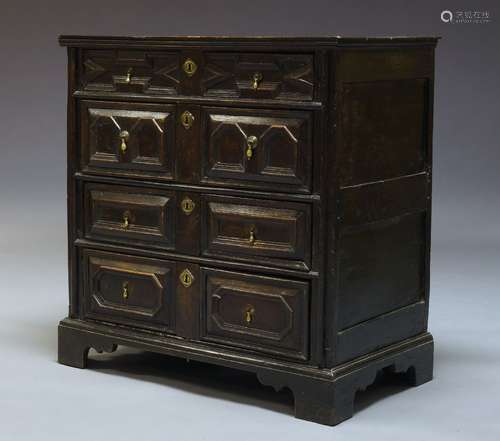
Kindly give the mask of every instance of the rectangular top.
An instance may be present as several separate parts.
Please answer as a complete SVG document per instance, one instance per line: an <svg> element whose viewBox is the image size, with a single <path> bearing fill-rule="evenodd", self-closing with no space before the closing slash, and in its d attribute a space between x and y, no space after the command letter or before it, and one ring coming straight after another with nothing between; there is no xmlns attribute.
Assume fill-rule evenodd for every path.
<svg viewBox="0 0 500 441"><path fill-rule="evenodd" d="M168 36L164 37L142 36L94 36L60 35L59 40L60 46L87 47L108 47L127 46L148 47L155 46L162 47L217 44L232 46L238 45L265 46L272 44L278 44L286 46L365 46L377 45L384 46L409 46L413 45L422 46L428 45L435 46L440 37L408 36L360 37L325 36L309 36L305 37L297 36L224 36L220 35L212 36Z"/></svg>

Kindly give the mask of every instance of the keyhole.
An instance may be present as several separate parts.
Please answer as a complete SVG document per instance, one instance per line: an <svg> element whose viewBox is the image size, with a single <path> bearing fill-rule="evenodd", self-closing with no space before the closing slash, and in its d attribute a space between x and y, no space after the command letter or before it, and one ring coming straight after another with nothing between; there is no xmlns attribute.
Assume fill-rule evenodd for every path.
<svg viewBox="0 0 500 441"><path fill-rule="evenodd" d="M195 73L197 69L197 65L196 64L193 60L189 59L186 59L183 64L183 69L186 75L191 76Z"/></svg>
<svg viewBox="0 0 500 441"><path fill-rule="evenodd" d="M194 277L191 272L187 269L186 269L180 274L179 279L183 286L187 288L190 287L193 282L194 278Z"/></svg>

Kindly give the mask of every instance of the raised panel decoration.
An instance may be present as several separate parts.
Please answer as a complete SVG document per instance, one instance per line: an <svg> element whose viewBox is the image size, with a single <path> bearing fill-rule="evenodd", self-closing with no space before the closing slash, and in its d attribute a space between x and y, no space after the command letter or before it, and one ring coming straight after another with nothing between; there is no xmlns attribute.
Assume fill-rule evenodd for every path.
<svg viewBox="0 0 500 441"><path fill-rule="evenodd" d="M203 136L205 148L203 177L206 182L229 182L239 186L259 187L306 192L310 192L311 156L312 144L310 130L310 113L294 111L260 111L257 117L247 110L212 108L206 108L204 118ZM278 188L275 184L281 184Z"/></svg>
<svg viewBox="0 0 500 441"><path fill-rule="evenodd" d="M175 264L171 262L86 250L85 255L85 316L91 318L119 323L132 324L142 327L168 329L172 326L174 312L172 307L175 296L172 278L175 271Z"/></svg>
<svg viewBox="0 0 500 441"><path fill-rule="evenodd" d="M308 353L308 321L307 314L309 298L308 284L304 282L292 281L276 278L257 276L249 276L238 273L208 269L203 269L206 290L204 339L244 347L263 352L268 352L294 358L307 359Z"/></svg>
<svg viewBox="0 0 500 441"><path fill-rule="evenodd" d="M86 184L85 189L85 211L86 215L85 230L86 237L90 239L101 239L155 247L166 249L175 249L175 223L176 193L171 191L121 186L112 186L96 184Z"/></svg>
<svg viewBox="0 0 500 441"><path fill-rule="evenodd" d="M149 51L137 50L82 50L80 82L83 89L89 91L106 91L128 93L158 94L175 95L179 92L180 77L179 55L174 52Z"/></svg>
<svg viewBox="0 0 500 441"><path fill-rule="evenodd" d="M82 105L82 169L87 172L97 172L104 169L109 173L131 176L147 176L163 179L172 179L174 141L173 106L142 104L124 105L120 103L109 103L84 101Z"/></svg>
<svg viewBox="0 0 500 441"><path fill-rule="evenodd" d="M226 96L248 98L302 100L312 100L314 95L313 56L309 54L274 54L252 53L207 53L205 57L205 67L202 82L202 88L205 96Z"/></svg>
<svg viewBox="0 0 500 441"><path fill-rule="evenodd" d="M308 270L310 263L310 243L311 219L310 206L306 204L282 202L277 206L276 202L270 201L229 197L212 196L205 196L205 204L203 225L206 229L206 233L201 235L204 239L203 254L209 256L218 256L244 260L280 266L287 266L304 270Z"/></svg>

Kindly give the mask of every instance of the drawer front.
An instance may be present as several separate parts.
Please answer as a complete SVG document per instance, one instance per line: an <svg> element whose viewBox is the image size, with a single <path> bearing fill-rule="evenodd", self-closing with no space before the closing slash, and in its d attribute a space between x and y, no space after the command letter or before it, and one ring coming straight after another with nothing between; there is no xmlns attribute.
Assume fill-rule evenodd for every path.
<svg viewBox="0 0 500 441"><path fill-rule="evenodd" d="M128 243L133 245L139 244L171 250L175 249L176 199L176 193L171 191L146 189L134 187L116 186L96 184L86 184L85 189L85 236L89 239L101 239Z"/></svg>
<svg viewBox="0 0 500 441"><path fill-rule="evenodd" d="M311 180L311 157L312 151L311 114L307 112L233 109L225 108L204 108L202 112L202 138L203 160L202 180L207 183L240 187L260 188L273 191L283 191L310 192Z"/></svg>
<svg viewBox="0 0 500 441"><path fill-rule="evenodd" d="M174 323L175 285L173 280L175 273L175 264L171 262L89 250L84 250L83 254L84 304L84 317L100 320L126 324L140 327L167 330L172 329Z"/></svg>
<svg viewBox="0 0 500 441"><path fill-rule="evenodd" d="M81 164L83 172L96 173L102 173L132 177L147 177L159 179L173 179L175 153L174 149L175 141L174 133L175 105L163 105L90 101L83 101L80 108L81 112Z"/></svg>
<svg viewBox="0 0 500 441"><path fill-rule="evenodd" d="M311 244L311 213L309 204L271 201L209 195L203 198L203 213L204 217L202 223L203 254L210 257L214 256L280 266L292 267L297 269L308 270L310 266Z"/></svg>
<svg viewBox="0 0 500 441"><path fill-rule="evenodd" d="M250 276L239 273L202 268L205 295L202 330L202 339L282 356L304 360L308 359L309 325L308 313L309 307L309 283L259 276Z"/></svg>
<svg viewBox="0 0 500 441"><path fill-rule="evenodd" d="M204 96L288 100L296 100L311 101L314 96L314 79L313 58L312 54L280 54L258 53L220 53L214 52L205 54L205 64L202 79L202 89Z"/></svg>
<svg viewBox="0 0 500 441"><path fill-rule="evenodd" d="M79 81L81 90L115 92L137 94L150 94L177 95L179 86L181 72L178 52L172 52L134 50L82 50Z"/></svg>

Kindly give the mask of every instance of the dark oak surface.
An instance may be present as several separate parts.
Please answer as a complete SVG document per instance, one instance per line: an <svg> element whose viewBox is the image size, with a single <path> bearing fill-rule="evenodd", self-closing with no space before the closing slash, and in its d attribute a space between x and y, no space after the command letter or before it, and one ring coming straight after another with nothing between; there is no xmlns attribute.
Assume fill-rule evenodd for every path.
<svg viewBox="0 0 500 441"><path fill-rule="evenodd" d="M110 37L62 36L59 43L68 47L68 224L70 301L69 316L59 325L59 361L84 368L89 347L109 351L122 344L255 372L262 384L290 388L295 395L295 413L298 418L334 425L351 416L355 392L371 384L379 371L405 373L411 385L418 385L432 378L433 337L428 333L434 53L437 38L247 37Z"/></svg>

